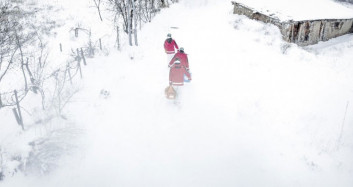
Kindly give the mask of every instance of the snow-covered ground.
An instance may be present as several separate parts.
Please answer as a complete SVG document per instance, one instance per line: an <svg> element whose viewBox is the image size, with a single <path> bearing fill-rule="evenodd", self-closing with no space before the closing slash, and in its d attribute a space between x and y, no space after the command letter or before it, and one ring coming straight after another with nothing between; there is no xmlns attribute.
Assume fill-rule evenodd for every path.
<svg viewBox="0 0 353 187"><path fill-rule="evenodd" d="M19 173L0 182L3 187L32 186L160 186L281 186L337 186L348 187L353 185L353 84L353 35L348 35L305 48L283 42L278 27L250 20L244 16L232 15L232 4L227 0L180 0L180 3L163 10L139 32L139 47L129 47L125 44L121 52L112 50L108 56L103 55L89 60L83 70L84 76L79 91L65 110L66 120L58 120L42 127L34 127L29 135L13 130L0 138L2 144L11 142L6 137L22 134L14 147L20 152L26 152L27 146L18 146L21 142L26 143L26 138L46 132L56 128L61 130L46 136L46 154L59 154L64 151L67 155L53 160L58 168L45 175L39 175L34 171L24 176ZM163 45L167 33L171 33L176 42L188 52L193 81L178 89L180 95L176 102L164 98L164 89L168 84L168 70ZM10 113L3 120L14 126L14 120ZM105 91L110 94L100 94Z"/></svg>

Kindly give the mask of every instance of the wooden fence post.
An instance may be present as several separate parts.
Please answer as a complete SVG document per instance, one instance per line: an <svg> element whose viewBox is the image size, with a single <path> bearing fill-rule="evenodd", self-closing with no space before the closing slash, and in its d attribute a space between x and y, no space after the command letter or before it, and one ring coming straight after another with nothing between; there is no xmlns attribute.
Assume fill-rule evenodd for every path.
<svg viewBox="0 0 353 187"><path fill-rule="evenodd" d="M79 49L78 48L76 49L77 53L77 57L78 61L80 61L80 57L81 58L79 53Z"/></svg>
<svg viewBox="0 0 353 187"><path fill-rule="evenodd" d="M71 86L72 84L72 78L69 65L67 65L67 70L69 75Z"/></svg>
<svg viewBox="0 0 353 187"><path fill-rule="evenodd" d="M60 52L62 52L62 44L60 42Z"/></svg>
<svg viewBox="0 0 353 187"><path fill-rule="evenodd" d="M100 37L99 42L100 50L102 50L102 46L101 39Z"/></svg>
<svg viewBox="0 0 353 187"><path fill-rule="evenodd" d="M80 76L82 80L83 75L82 77L82 72L80 62L78 62L78 67L80 72Z"/></svg>
<svg viewBox="0 0 353 187"><path fill-rule="evenodd" d="M87 65L86 60L84 56L83 49L81 47L81 57L82 55L84 65Z"/></svg>
<svg viewBox="0 0 353 187"><path fill-rule="evenodd" d="M17 111L16 108L13 108L13 111L17 121L19 125L21 125L23 131L24 129L23 120L20 107L18 97L17 92L18 91L14 90L16 102L17 107Z"/></svg>
<svg viewBox="0 0 353 187"><path fill-rule="evenodd" d="M75 28L75 37L78 37L78 28Z"/></svg>
<svg viewBox="0 0 353 187"><path fill-rule="evenodd" d="M29 74L31 83L34 84L34 80L33 75L30 70L28 64L29 64L28 61L28 57L25 65L28 73Z"/></svg>
<svg viewBox="0 0 353 187"><path fill-rule="evenodd" d="M82 72L80 63L81 59L80 60L81 56L80 58L78 47L77 49L77 58L76 58L78 63L77 64L78 67L76 68L78 68L80 72L80 76L82 79Z"/></svg>
<svg viewBox="0 0 353 187"><path fill-rule="evenodd" d="M14 114L16 120L19 126L20 124L21 126L21 121L19 116L17 112L17 108L16 110L15 106L12 110ZM24 131L23 127L22 128Z"/></svg>
<svg viewBox="0 0 353 187"><path fill-rule="evenodd" d="M0 108L2 108L2 107L3 103L2 105L1 93L0 94Z"/></svg>
<svg viewBox="0 0 353 187"><path fill-rule="evenodd" d="M82 77L82 72L80 62L79 60L77 65L78 67L77 68L79 69L81 80L83 76ZM76 72L77 72L77 71L76 70Z"/></svg>

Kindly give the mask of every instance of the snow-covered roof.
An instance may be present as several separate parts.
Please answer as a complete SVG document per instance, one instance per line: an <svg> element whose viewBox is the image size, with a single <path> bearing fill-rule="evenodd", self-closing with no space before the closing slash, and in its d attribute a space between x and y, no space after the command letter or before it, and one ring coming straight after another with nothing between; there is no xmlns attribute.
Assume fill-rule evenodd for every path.
<svg viewBox="0 0 353 187"><path fill-rule="evenodd" d="M273 16L278 18L283 21L290 20L294 20L298 21L301 20L324 19L353 19L353 6L346 6L333 0L235 0L235 2L243 4L260 12L264 14Z"/></svg>

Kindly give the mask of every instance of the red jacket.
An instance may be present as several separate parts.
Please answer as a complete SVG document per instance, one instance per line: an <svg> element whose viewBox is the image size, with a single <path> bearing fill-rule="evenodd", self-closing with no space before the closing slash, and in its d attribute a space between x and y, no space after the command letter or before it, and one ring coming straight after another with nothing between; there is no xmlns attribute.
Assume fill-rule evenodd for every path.
<svg viewBox="0 0 353 187"><path fill-rule="evenodd" d="M168 54L174 54L175 52L175 48L178 49L179 49L177 44L176 44L175 40L171 39L173 38L169 38L165 40L164 45L165 52Z"/></svg>
<svg viewBox="0 0 353 187"><path fill-rule="evenodd" d="M187 54L186 54L183 52L178 51L174 56L170 62L169 65L169 67L173 65L173 64L177 58L180 60L181 65L185 67L188 71L189 67L189 64Z"/></svg>
<svg viewBox="0 0 353 187"><path fill-rule="evenodd" d="M190 80L191 80L191 76L189 72L188 72L184 66L181 66L181 64L174 64L170 69L169 77L169 81L170 85L179 86L185 85L184 84L184 73L188 78Z"/></svg>

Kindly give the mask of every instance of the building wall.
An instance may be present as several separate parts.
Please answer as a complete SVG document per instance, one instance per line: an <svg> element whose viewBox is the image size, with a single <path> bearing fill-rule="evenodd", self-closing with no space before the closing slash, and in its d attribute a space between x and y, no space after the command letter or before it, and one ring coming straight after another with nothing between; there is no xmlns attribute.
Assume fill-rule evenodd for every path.
<svg viewBox="0 0 353 187"><path fill-rule="evenodd" d="M289 42L296 43L302 46L314 44L318 43L320 41L324 41L353 32L353 19L331 19L329 20L314 20L298 21L286 22L282 23L281 31L283 36L283 39Z"/></svg>
<svg viewBox="0 0 353 187"><path fill-rule="evenodd" d="M288 42L295 43L301 46L304 46L318 43L320 41L326 41L332 38L344 35L344 34L353 33L353 19L334 19L314 20L294 21L282 22L275 17L268 16L258 12L246 6L236 2L232 2L234 6L234 14L244 15L252 19L258 20L267 23L271 23L277 26L281 31L284 40Z"/></svg>
<svg viewBox="0 0 353 187"><path fill-rule="evenodd" d="M335 0L341 2L345 2L353 4L353 0Z"/></svg>
<svg viewBox="0 0 353 187"><path fill-rule="evenodd" d="M276 25L279 27L283 26L282 25L279 19L262 14L246 6L239 3L233 2L234 8L233 13L235 14L244 15L252 19L258 20L267 23L271 23Z"/></svg>

